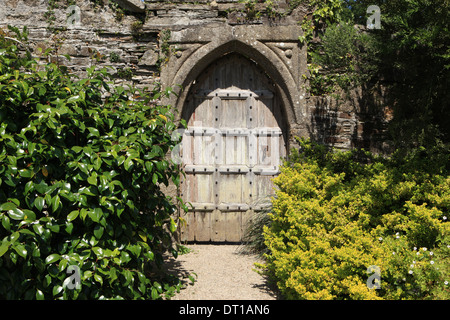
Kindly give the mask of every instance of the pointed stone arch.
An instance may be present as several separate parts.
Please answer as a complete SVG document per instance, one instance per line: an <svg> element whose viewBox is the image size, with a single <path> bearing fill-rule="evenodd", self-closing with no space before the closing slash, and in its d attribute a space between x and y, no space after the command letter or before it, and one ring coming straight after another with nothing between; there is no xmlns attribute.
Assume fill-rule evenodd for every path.
<svg viewBox="0 0 450 320"><path fill-rule="evenodd" d="M206 67L226 54L234 52L244 56L260 65L269 77L276 85L283 103L289 129L301 126L305 119L306 114L305 95L302 74L306 74L306 49L300 46L298 39L302 32L299 26L280 26L276 27L258 26L224 26L215 28L195 28L172 32L169 44L173 54L166 65L161 69L161 81L164 86L171 86L176 93L166 102L177 108L180 116L185 102L186 96L195 80Z"/></svg>
<svg viewBox="0 0 450 320"><path fill-rule="evenodd" d="M182 229L181 240L194 241L241 241L243 225L254 210L259 210L250 202L257 196L267 194L272 187L271 178L278 173L278 160L260 163L250 156L249 148L258 144L258 158L261 146L268 149L264 152L285 156L290 147L293 128L298 128L306 117L302 79L301 74L306 73L305 52L297 40L302 31L296 26L273 27L261 26L228 26L215 28L196 28L173 32L168 43L171 54L169 61L161 70L161 85L172 87L176 94L171 96L164 102L173 106L178 110L177 118L186 120L190 126L183 138L183 165L186 176L181 188L181 197L194 205L184 218L188 226ZM242 59L246 69L251 73L258 69L261 73L261 92L269 93L270 99L260 97L257 88L244 87L238 84L234 86L206 86L201 83L217 64L221 65L227 56L233 59ZM225 144L233 139L235 159L228 162L212 163L208 162L209 153L217 154L216 148L210 148L211 142ZM228 114L231 130L221 138L220 132L225 132L218 118L224 115L220 110L225 104L229 110L247 110L242 115L248 118L241 123ZM186 143L192 146L191 152L197 144L209 152L207 156L201 154L198 162L195 158L200 154L192 155L186 161ZM203 122L201 127L196 126L191 116L196 108L206 110L195 115ZM252 118L259 121L259 126L253 126L251 113L255 111L255 106L262 118L269 119L260 121L257 116ZM205 98L198 97L195 103L190 102L200 88ZM267 138L259 140L258 133L262 129L266 134ZM233 66L227 65L227 72L233 72ZM219 113L212 114L212 108L218 108Z"/></svg>
<svg viewBox="0 0 450 320"><path fill-rule="evenodd" d="M181 116L187 122L187 130L184 131L181 145L182 165L185 175L181 182L181 196L190 209L185 218L188 226L181 228L181 240L194 241L241 242L246 223L255 212L262 209L260 203L274 192L272 178L278 174L281 161L286 155L286 119L278 91L274 83L259 64L236 52L232 52L224 55L202 71L189 90Z"/></svg>

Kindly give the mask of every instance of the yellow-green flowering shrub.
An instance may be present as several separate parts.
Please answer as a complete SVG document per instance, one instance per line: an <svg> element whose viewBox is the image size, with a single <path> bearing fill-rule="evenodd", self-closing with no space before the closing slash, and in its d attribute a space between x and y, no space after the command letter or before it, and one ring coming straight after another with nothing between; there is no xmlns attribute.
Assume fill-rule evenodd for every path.
<svg viewBox="0 0 450 320"><path fill-rule="evenodd" d="M450 278L449 274L450 250L449 225L447 219L450 202L450 179L448 175L413 171L397 162L398 158L383 159L363 151L353 151L342 153L327 152L323 147L301 140L302 153L294 153L282 169L281 173L274 181L278 188L270 217L272 223L264 228L264 236L269 253L265 255L266 263L262 268L277 284L283 295L290 299L450 299L448 282ZM370 266L379 267L379 288L369 288L368 281L373 272L367 273Z"/></svg>

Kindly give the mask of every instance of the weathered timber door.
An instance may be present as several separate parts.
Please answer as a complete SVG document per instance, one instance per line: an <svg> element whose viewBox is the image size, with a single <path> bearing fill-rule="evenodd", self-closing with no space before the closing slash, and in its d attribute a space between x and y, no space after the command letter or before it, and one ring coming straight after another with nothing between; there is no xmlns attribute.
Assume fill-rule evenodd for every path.
<svg viewBox="0 0 450 320"><path fill-rule="evenodd" d="M229 54L207 68L193 85L187 97L182 117L187 121L188 126L183 135L182 146L182 158L185 174L181 189L182 198L189 203L190 210L184 218L188 224L182 228L181 241L192 241L237 242L241 241L245 225L254 210L258 210L258 200L274 193L272 178L279 173L280 159L286 156L285 124L282 114L282 107L274 86L264 72L253 62L238 54Z"/></svg>

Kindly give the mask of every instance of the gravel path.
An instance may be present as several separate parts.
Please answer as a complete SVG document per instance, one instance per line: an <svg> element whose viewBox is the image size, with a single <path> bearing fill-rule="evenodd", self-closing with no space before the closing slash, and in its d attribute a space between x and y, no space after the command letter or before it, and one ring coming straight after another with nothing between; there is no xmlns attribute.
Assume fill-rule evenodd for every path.
<svg viewBox="0 0 450 320"><path fill-rule="evenodd" d="M252 269L255 269L254 263L259 261L256 256L239 253L239 245L196 245L186 245L191 250L189 253L179 256L176 260L172 260L170 264L170 270L179 274L195 273L197 276L197 280L194 285L188 285L172 298L172 300L274 300L277 298L276 293L269 288L265 278Z"/></svg>

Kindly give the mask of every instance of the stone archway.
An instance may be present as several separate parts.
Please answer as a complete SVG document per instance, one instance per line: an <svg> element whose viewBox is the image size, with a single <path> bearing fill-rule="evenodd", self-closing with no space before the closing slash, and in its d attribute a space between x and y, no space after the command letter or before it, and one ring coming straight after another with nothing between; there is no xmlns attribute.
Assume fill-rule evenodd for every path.
<svg viewBox="0 0 450 320"><path fill-rule="evenodd" d="M181 195L184 201L190 204L190 210L185 217L188 226L182 228L181 240L193 241L236 242L241 241L246 222L255 210L260 210L258 200L272 194L273 188L272 178L279 173L280 159L286 157L286 119L279 92L275 85L259 65L239 54L230 53L208 66L200 75L190 89L183 110L182 118L186 120L188 127L183 135L182 146L182 159L185 177L181 185Z"/></svg>
<svg viewBox="0 0 450 320"><path fill-rule="evenodd" d="M298 41L301 30L298 26L224 26L215 28L196 28L173 32L168 43L173 54L161 72L162 86L171 86L175 92L165 103L172 105L178 110L178 119L184 118L191 125L183 141L183 162L186 178L180 189L184 200L192 203L194 208L184 217L188 224L181 231L181 240L194 241L240 242L242 235L242 229L246 220L255 209L254 201L258 198L272 192L270 178L277 174L279 157L270 158L266 168L255 162L255 158L250 159L250 141L255 142L261 150L263 136L267 155L285 156L294 135L298 135L306 117L305 92L301 75L306 72L305 48L301 47ZM237 82L217 79L220 85L215 85L216 78L210 78L208 86L203 85L216 63L227 69L222 59L226 56L242 59L251 74L257 69L260 74L260 88L240 82L235 75L239 69L228 67L228 71ZM208 157L217 152L212 143L221 141L223 145L227 143L227 135L222 135L221 120L234 124L226 129L229 141L233 140L235 148L242 151L229 154L235 160L221 163L212 163ZM250 107L254 107L257 99L268 111L264 117L273 124L260 123L259 129L267 131L257 138L258 126L250 126ZM239 123L215 111L216 105L219 110L228 104L227 109L246 116L245 123ZM207 96L193 98L198 90ZM274 153L274 146L270 145L272 141L278 143L278 150ZM258 94L258 90L267 93L263 100ZM257 116L252 118L255 123L261 120ZM192 152L200 147L205 152Z"/></svg>
<svg viewBox="0 0 450 320"><path fill-rule="evenodd" d="M232 52L242 54L262 66L278 88L285 108L288 125L290 129L304 126L307 115L305 84L302 75L307 74L306 57L306 48L300 45L298 38L303 32L299 26L276 26L272 27L266 26L244 25L240 26L226 26L207 28L194 28L170 33L172 38L168 41L170 51L174 53L167 64L161 69L161 82L163 86L172 86L176 94L165 102L176 107L181 114L182 109L191 85L203 70L214 61L226 54Z"/></svg>

